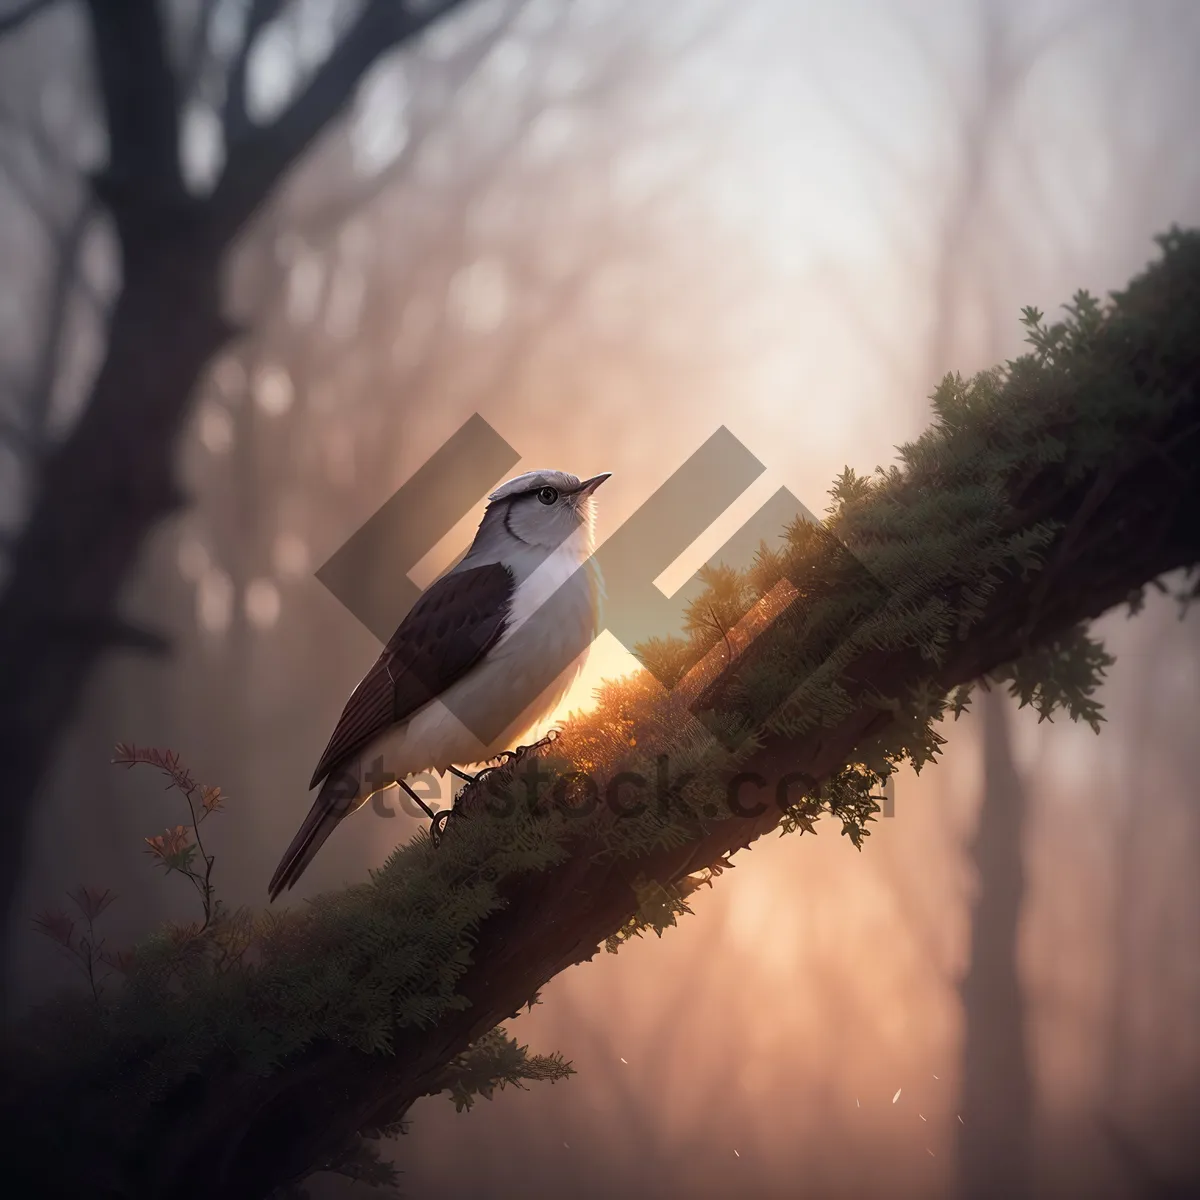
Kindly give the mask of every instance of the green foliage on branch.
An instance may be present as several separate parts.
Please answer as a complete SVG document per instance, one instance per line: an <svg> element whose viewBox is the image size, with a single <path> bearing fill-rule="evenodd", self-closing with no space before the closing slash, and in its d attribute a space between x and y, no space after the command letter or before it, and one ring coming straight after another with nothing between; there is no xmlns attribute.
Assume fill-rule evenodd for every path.
<svg viewBox="0 0 1200 1200"><path fill-rule="evenodd" d="M29 1077L71 1089L73 1121L85 1120L95 1141L135 1147L157 1104L192 1075L223 1067L269 1075L318 1042L386 1056L403 1028L431 1026L466 1003L458 990L482 922L503 908L510 883L578 856L607 864L696 840L730 818L728 781L768 741L819 736L866 708L878 715L847 760L818 780L799 777L788 790L778 823L783 832L812 832L826 815L860 848L878 809L875 796L902 763L918 770L936 760L944 741L938 723L966 707L970 689L945 682L947 665L1014 579L1032 591L1027 632L1060 583L1049 555L1070 557L1078 530L1040 512L1038 497L1094 476L1079 512L1102 502L1127 455L1172 416L1181 397L1162 381L1194 370L1200 315L1200 233L1177 231L1161 239L1162 258L1107 304L1080 293L1056 325L1025 309L1029 354L968 379L947 375L932 395L932 425L889 465L864 476L847 467L832 487L823 521L796 520L744 575L723 567L710 572L680 634L639 648L649 670L601 686L595 711L571 718L559 736L520 754L475 786L436 850L421 831L365 882L282 914L226 913L211 893L211 864L199 842L198 792L180 786L192 806L193 832L172 830L150 852L198 888L204 919L191 928L163 928L124 959L124 984L101 995L68 997L38 1015L19 1054ZM1043 646L1030 641L1016 660L990 673L1045 719L1060 711L1098 728L1097 688L1111 659L1080 627ZM458 1060L447 1086L460 1108L497 1087L569 1073L559 1058L530 1058L506 1036L494 1031ZM684 882L645 881L630 889L628 917L606 940L610 951L650 928L659 934L689 910L687 896L729 864L724 860ZM555 782L573 772L602 787L620 771L661 782L664 761L672 778L620 815ZM915 664L894 686L855 665L900 657Z"/></svg>
<svg viewBox="0 0 1200 1200"><path fill-rule="evenodd" d="M439 1090L448 1094L457 1111L470 1110L478 1096L491 1100L495 1092L509 1086L524 1089L528 1082L557 1082L575 1073L571 1065L560 1054L532 1055L500 1026L481 1038L449 1064L439 1082Z"/></svg>

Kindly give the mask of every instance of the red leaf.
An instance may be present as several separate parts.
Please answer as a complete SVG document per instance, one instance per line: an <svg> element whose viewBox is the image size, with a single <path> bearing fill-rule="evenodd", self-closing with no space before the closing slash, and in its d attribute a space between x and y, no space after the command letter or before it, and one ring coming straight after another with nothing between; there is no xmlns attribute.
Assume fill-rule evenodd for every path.
<svg viewBox="0 0 1200 1200"><path fill-rule="evenodd" d="M190 830L182 825L167 829L162 835L144 838L148 848L147 852L164 861L177 858L190 847Z"/></svg>
<svg viewBox="0 0 1200 1200"><path fill-rule="evenodd" d="M94 921L100 915L117 899L117 895L109 889L103 889L81 886L73 893L68 893L70 898L86 919Z"/></svg>
<svg viewBox="0 0 1200 1200"><path fill-rule="evenodd" d="M61 910L48 910L35 917L33 923L35 928L44 935L66 948L71 949L73 945L75 922L68 914Z"/></svg>
<svg viewBox="0 0 1200 1200"><path fill-rule="evenodd" d="M225 799L219 786L206 786L201 787L201 804L207 814L221 809Z"/></svg>
<svg viewBox="0 0 1200 1200"><path fill-rule="evenodd" d="M172 786L187 794L195 790L196 784L190 772L182 763L179 755L176 751L151 748L140 749L131 743L119 743L115 746L113 764L125 766L129 768L140 764L152 766L166 774L170 781L168 786Z"/></svg>

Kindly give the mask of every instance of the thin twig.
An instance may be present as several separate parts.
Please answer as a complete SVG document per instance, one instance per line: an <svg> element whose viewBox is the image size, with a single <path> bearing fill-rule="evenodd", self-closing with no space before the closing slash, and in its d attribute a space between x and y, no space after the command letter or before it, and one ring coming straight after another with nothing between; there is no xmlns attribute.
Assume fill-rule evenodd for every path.
<svg viewBox="0 0 1200 1200"><path fill-rule="evenodd" d="M732 664L733 658L733 649L728 633L718 618L711 604L708 607L710 617L714 625L725 641L728 662Z"/></svg>

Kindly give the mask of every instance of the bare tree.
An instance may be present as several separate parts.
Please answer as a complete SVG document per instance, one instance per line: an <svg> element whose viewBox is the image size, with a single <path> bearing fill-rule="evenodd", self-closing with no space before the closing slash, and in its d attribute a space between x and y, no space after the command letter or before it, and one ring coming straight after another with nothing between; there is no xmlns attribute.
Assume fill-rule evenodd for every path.
<svg viewBox="0 0 1200 1200"><path fill-rule="evenodd" d="M329 123L345 109L364 73L385 54L417 38L430 24L462 2L451 0L411 8L375 0L355 14L336 44L274 121L257 126L246 107L250 51L268 24L287 15L284 2L256 0L248 8L244 36L229 65L222 119L226 166L211 192L201 197L190 192L181 173L180 121L189 75L174 59L166 14L155 0L118 5L92 0L87 6L95 75L106 118L109 161L90 181L92 194L113 223L120 251L121 287L109 316L106 352L78 423L43 459L27 523L12 548L9 578L0 602L0 743L8 773L0 808L0 912L7 923L20 873L28 819L58 739L75 714L81 689L102 653L117 646L144 648L153 641L121 618L117 603L148 531L184 502L174 478L173 453L195 384L207 362L240 331L223 313L222 285L227 255L238 237ZM11 15L14 27L41 6L27 6ZM207 4L200 9L202 25L212 11Z"/></svg>
<svg viewBox="0 0 1200 1200"><path fill-rule="evenodd" d="M1017 934L1024 895L1023 844L1026 796L1013 757L1005 698L986 691L980 701L983 722L984 786L979 822L971 848L979 891L971 906L970 961L960 985L964 1021L961 1099L963 1122L957 1129L957 1194L964 1200L991 1200L1030 1193L1032 1182L1032 1084L1025 1024L1025 1000L1017 965ZM952 349L961 351L962 314L973 298L986 314L986 359L1000 358L996 288L984 277L988 259L980 252L985 239L1014 241L1013 233L988 222L988 196L997 153L1019 84L1045 48L1022 46L1011 8L995 0L979 0L976 6L976 49L980 59L967 100L954 105L962 114L957 141L961 154L943 218L933 285L934 325L929 348L930 378L936 378L949 367ZM973 287L985 298L980 305Z"/></svg>
<svg viewBox="0 0 1200 1200"><path fill-rule="evenodd" d="M959 1132L959 1194L966 1200L982 1200L1032 1194L1032 1082L1023 990L1017 965L1019 920L1025 891L1022 836L1025 828L1026 800L1024 787L1013 756L1005 696L991 691L981 698L985 761L984 796L971 854L978 872L978 893L972 905L970 962L960 987L965 1013L962 1097L963 1124Z"/></svg>

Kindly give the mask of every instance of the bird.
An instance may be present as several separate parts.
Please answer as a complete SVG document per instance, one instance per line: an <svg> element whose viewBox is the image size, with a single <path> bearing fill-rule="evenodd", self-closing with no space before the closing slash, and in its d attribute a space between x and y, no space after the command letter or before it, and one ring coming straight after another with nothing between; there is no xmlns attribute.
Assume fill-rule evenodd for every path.
<svg viewBox="0 0 1200 1200"><path fill-rule="evenodd" d="M508 480L488 496L483 515L468 552L424 591L349 697L308 786L321 789L268 884L271 902L294 885L337 825L384 787L401 786L433 819L436 844L439 819L404 781L428 770L474 779L460 767L489 762L552 712L582 668L584 656L599 631L604 579L594 558L595 490L612 475L606 471L586 479L558 470L532 470Z"/></svg>

